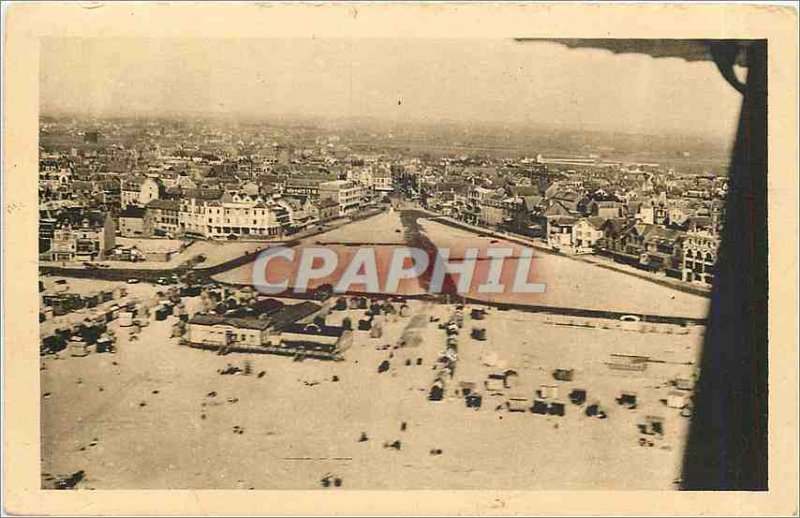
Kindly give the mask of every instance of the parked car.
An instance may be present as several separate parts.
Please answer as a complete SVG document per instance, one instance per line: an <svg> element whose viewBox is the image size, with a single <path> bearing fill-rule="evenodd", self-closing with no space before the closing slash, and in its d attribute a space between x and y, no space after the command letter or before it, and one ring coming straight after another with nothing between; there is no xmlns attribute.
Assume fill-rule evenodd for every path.
<svg viewBox="0 0 800 518"><path fill-rule="evenodd" d="M128 285L129 284L137 284L139 283L139 279L133 278L131 278L127 280Z"/></svg>

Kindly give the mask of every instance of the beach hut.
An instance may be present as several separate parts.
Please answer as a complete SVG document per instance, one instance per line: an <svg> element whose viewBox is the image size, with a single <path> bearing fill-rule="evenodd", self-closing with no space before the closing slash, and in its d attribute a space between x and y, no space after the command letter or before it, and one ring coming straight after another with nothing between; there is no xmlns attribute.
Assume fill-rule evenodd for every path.
<svg viewBox="0 0 800 518"><path fill-rule="evenodd" d="M76 327L76 331L87 344L92 344L106 331L106 327L105 323L97 323L89 319L87 319Z"/></svg>
<svg viewBox="0 0 800 518"><path fill-rule="evenodd" d="M548 407L548 415L563 416L565 415L565 405L560 402L551 402Z"/></svg>
<svg viewBox="0 0 800 518"><path fill-rule="evenodd" d="M180 297L193 297L200 296L202 292L202 287L199 285L188 285L180 287L179 292Z"/></svg>
<svg viewBox="0 0 800 518"><path fill-rule="evenodd" d="M107 334L103 334L97 341L95 345L95 351L98 353L115 353L115 348L113 342Z"/></svg>
<svg viewBox="0 0 800 518"><path fill-rule="evenodd" d="M128 310L123 311L119 311L118 315L119 321L119 327L130 327L133 323L133 312Z"/></svg>
<svg viewBox="0 0 800 518"><path fill-rule="evenodd" d="M96 307L100 302L100 298L98 292L94 292L89 294L84 297L84 302L86 307L91 308Z"/></svg>
<svg viewBox="0 0 800 518"><path fill-rule="evenodd" d="M624 391L616 398L616 402L620 405L632 409L636 408L637 404L637 397L636 393L628 391Z"/></svg>
<svg viewBox="0 0 800 518"><path fill-rule="evenodd" d="M438 379L431 387L428 397L429 401L442 401L444 394L444 383Z"/></svg>
<svg viewBox="0 0 800 518"><path fill-rule="evenodd" d="M475 392L476 384L473 382L469 382L461 381L458 385L457 393L465 397Z"/></svg>
<svg viewBox="0 0 800 518"><path fill-rule="evenodd" d="M638 428L642 434L664 436L664 419L659 416L646 416L643 422L638 423Z"/></svg>
<svg viewBox="0 0 800 518"><path fill-rule="evenodd" d="M669 408L682 409L687 406L688 402L688 397L685 392L675 391L671 391L667 396L666 400L666 404Z"/></svg>
<svg viewBox="0 0 800 518"><path fill-rule="evenodd" d="M372 317L368 318L358 320L358 329L361 330L370 330L372 327Z"/></svg>
<svg viewBox="0 0 800 518"><path fill-rule="evenodd" d="M473 392L465 397L465 403L467 408L473 408L477 410L481 407L482 403L482 397L480 394Z"/></svg>
<svg viewBox="0 0 800 518"><path fill-rule="evenodd" d="M77 357L86 357L89 353L88 346L84 340L77 336L75 336L70 339L68 346L68 349L70 356Z"/></svg>
<svg viewBox="0 0 800 518"><path fill-rule="evenodd" d="M596 417L600 419L606 419L607 415L604 409L600 405L599 403L594 403L587 406L584 414L588 417Z"/></svg>
<svg viewBox="0 0 800 518"><path fill-rule="evenodd" d="M369 334L370 338L375 338L373 339L381 338L383 333L382 326L379 322L372 326L372 327Z"/></svg>
<svg viewBox="0 0 800 518"><path fill-rule="evenodd" d="M504 391L506 387L505 382L505 376L502 374L489 374L487 378L484 382L484 387L486 391L493 392L500 392Z"/></svg>
<svg viewBox="0 0 800 518"><path fill-rule="evenodd" d="M547 402L540 399L535 399L531 408L531 412L535 414L542 415L548 415L548 406Z"/></svg>
<svg viewBox="0 0 800 518"><path fill-rule="evenodd" d="M58 334L52 334L54 335L47 336L43 338L41 343L40 350L40 354L53 354L58 352L66 348L68 343L66 339L62 336Z"/></svg>
<svg viewBox="0 0 800 518"><path fill-rule="evenodd" d="M160 305L156 307L155 314L155 318L157 321L161 321L166 320L167 316L169 315L170 311L168 308L161 305Z"/></svg>
<svg viewBox="0 0 800 518"><path fill-rule="evenodd" d="M555 369L552 374L554 379L561 381L573 381L574 377L574 369Z"/></svg>
<svg viewBox="0 0 800 518"><path fill-rule="evenodd" d="M487 337L487 333L486 328L480 327L476 328L473 328L471 332L471 337L476 340L481 341L485 341Z"/></svg>
<svg viewBox="0 0 800 518"><path fill-rule="evenodd" d="M531 404L530 399L523 394L513 394L506 400L506 407L509 412L526 412L530 408Z"/></svg>
<svg viewBox="0 0 800 518"><path fill-rule="evenodd" d="M381 312L386 315L394 315L398 312L394 306L391 302L385 302L381 307Z"/></svg>
<svg viewBox="0 0 800 518"><path fill-rule="evenodd" d="M613 370L636 371L642 372L646 370L649 361L649 357L645 356L622 354L611 354L610 357L611 357L610 361L606 363L609 368Z"/></svg>
<svg viewBox="0 0 800 518"><path fill-rule="evenodd" d="M548 400L557 398L559 393L557 385L552 385L542 384L537 391L537 396L542 399L546 399Z"/></svg>
<svg viewBox="0 0 800 518"><path fill-rule="evenodd" d="M573 389L568 396L571 402L576 405L582 405L586 400L587 396L587 392L583 389Z"/></svg>
<svg viewBox="0 0 800 518"><path fill-rule="evenodd" d="M484 309L480 308L473 308L470 315L472 319L477 320L481 320L485 319L486 315L486 311Z"/></svg>

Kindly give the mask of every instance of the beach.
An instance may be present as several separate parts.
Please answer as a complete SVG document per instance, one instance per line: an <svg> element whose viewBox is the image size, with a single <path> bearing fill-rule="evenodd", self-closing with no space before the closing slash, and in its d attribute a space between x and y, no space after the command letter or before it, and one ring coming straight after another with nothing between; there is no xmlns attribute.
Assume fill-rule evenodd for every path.
<svg viewBox="0 0 800 518"><path fill-rule="evenodd" d="M570 320L560 317L490 309L486 319L472 322L467 308L464 328L460 334L458 366L442 401L428 401L428 392L436 372L433 367L445 343L445 331L429 318L448 319L454 306L410 300L408 316L383 316L383 337L370 339L368 331L354 331L354 341L341 362L305 361L266 355L231 354L224 356L183 346L169 332L176 316L150 323L132 343L125 332L118 332L118 353L42 358L42 472L58 474L86 470L85 487L100 489L321 489L323 476L339 478L344 489L671 489L679 474L682 446L689 420L659 401L668 391L668 380L692 375L703 328L635 324L596 319ZM485 395L480 410L468 408L455 389L462 380L481 386L487 374L510 369L519 374L512 392L530 395L542 383L559 385L558 399L567 403L564 417L511 412L501 407L509 394ZM650 363L645 373L614 372L605 365L612 353L648 355L664 363ZM651 447L641 447L637 422L651 413L665 418L665 435ZM599 401L608 412L608 419L587 418L583 406L570 404L565 395L575 386L588 390L588 403ZM392 349L415 314L427 319L419 346ZM632 411L613 402L622 390L637 391L641 403ZM573 382L556 382L549 372L557 367L575 369ZM217 372L230 364L242 368L249 361L252 375L221 375ZM470 338L469 331L475 324L487 327L490 333L484 343ZM327 320L334 325L346 316L356 319L364 310L333 312ZM184 299L191 314L197 308L198 299ZM379 363L389 360L390 370L378 374ZM563 465L583 465L582 470L564 470ZM384 446L400 440L400 449Z"/></svg>

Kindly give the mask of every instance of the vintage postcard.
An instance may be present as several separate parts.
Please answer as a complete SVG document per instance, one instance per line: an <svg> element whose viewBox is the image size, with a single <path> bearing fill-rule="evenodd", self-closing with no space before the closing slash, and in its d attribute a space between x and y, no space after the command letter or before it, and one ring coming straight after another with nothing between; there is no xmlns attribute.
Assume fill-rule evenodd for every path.
<svg viewBox="0 0 800 518"><path fill-rule="evenodd" d="M797 9L786 5L411 3L30 3L4 8L4 511L11 514L568 514L791 515L797 512Z"/></svg>

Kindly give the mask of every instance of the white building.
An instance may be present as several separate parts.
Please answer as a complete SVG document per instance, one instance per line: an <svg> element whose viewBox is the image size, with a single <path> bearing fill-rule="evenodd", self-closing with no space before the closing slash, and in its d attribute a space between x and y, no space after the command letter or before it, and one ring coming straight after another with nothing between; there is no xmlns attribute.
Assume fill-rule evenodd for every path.
<svg viewBox="0 0 800 518"><path fill-rule="evenodd" d="M585 250L589 250L593 249L604 235L602 228L605 218L598 217L580 218L572 227L572 244L576 249Z"/></svg>
<svg viewBox="0 0 800 518"><path fill-rule="evenodd" d="M338 203L340 216L346 215L356 211L360 208L363 203L365 196L365 188L358 183L348 180L334 180L320 183L319 188L319 195L321 199L332 199Z"/></svg>
<svg viewBox="0 0 800 518"><path fill-rule="evenodd" d="M393 191L393 185L392 174L389 168L385 166L374 166L370 166L347 170L347 180L361 184L366 190L365 194L378 193L388 193Z"/></svg>
<svg viewBox="0 0 800 518"><path fill-rule="evenodd" d="M391 171L385 167L381 167L372 173L372 186L375 192L387 194L393 192L393 180Z"/></svg>
<svg viewBox="0 0 800 518"><path fill-rule="evenodd" d="M288 209L270 196L252 195L239 191L227 191L220 199L212 200L189 198L182 200L178 220L179 232L183 234L193 234L208 238L228 238L232 236L239 238L256 238L281 235L291 224L291 215Z"/></svg>
<svg viewBox="0 0 800 518"><path fill-rule="evenodd" d="M143 178L135 178L122 182L120 197L121 208L123 209L132 205L144 207L151 201L163 198L165 187L159 178L152 177Z"/></svg>

